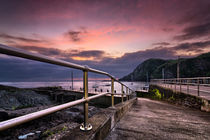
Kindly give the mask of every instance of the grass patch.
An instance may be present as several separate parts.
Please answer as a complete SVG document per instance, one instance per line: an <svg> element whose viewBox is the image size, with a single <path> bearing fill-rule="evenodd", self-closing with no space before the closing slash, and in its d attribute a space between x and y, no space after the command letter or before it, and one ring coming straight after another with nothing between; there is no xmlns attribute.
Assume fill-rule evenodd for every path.
<svg viewBox="0 0 210 140"><path fill-rule="evenodd" d="M152 92L154 93L152 97L154 99L161 100L162 98L160 91L157 89L153 89Z"/></svg>

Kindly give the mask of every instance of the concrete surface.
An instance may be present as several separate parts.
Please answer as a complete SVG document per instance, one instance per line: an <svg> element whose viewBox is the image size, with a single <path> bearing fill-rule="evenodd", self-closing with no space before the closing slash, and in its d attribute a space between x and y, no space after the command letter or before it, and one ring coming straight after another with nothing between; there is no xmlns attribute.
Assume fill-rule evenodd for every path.
<svg viewBox="0 0 210 140"><path fill-rule="evenodd" d="M131 110L125 114L123 118L119 121L106 138L106 140L126 140L149 139L161 139L165 140L172 139L210 139L210 113L202 112L198 110L186 108L165 103L158 101L147 99L138 98L137 103L133 105Z"/></svg>
<svg viewBox="0 0 210 140"><path fill-rule="evenodd" d="M118 104L113 108L111 107L104 109L100 112L94 115L93 117L89 118L89 122L93 127L94 128L90 131L86 131L86 132L80 130L79 126L75 128L69 132L65 134L64 135L62 138L58 138L61 140L103 140L108 135L111 130L115 125L123 116L127 112L131 109L132 105L138 100L135 98L134 98L122 103ZM57 138L52 138L55 139Z"/></svg>

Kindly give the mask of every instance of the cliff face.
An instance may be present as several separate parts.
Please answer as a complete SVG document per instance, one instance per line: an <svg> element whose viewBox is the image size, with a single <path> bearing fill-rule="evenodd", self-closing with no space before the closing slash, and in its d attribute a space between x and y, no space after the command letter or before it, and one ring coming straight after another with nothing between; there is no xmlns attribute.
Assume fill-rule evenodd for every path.
<svg viewBox="0 0 210 140"><path fill-rule="evenodd" d="M165 78L176 78L177 68L177 60L171 60L153 59L149 59L140 64L135 68L133 72L122 78L119 80L126 81L146 81L147 74L148 72L149 79L163 78L162 77L162 69L164 69L165 74ZM210 76L210 53L206 53L199 56L192 58L184 59L180 59L180 77L206 77Z"/></svg>

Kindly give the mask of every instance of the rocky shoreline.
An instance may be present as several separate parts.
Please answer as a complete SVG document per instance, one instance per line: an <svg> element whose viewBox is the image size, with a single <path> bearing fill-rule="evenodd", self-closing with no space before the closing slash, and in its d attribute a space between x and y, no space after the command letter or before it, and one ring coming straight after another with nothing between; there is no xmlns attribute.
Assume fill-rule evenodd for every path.
<svg viewBox="0 0 210 140"><path fill-rule="evenodd" d="M45 109L56 105L65 102L65 100L58 100L53 98L52 94L59 94L63 91L61 87L48 87L29 89L23 89L12 87L4 86L0 85L0 121L8 120L9 119L30 113ZM64 131L69 131L83 122L83 105L78 105L73 107L63 110L30 122L24 124L7 130L0 133L0 139L4 140L8 140L22 138L27 137L27 139L49 139L57 137L61 137ZM89 117L90 117L97 113L101 111L102 109L93 106L89 106ZM73 98L68 98L66 101L76 100Z"/></svg>
<svg viewBox="0 0 210 140"><path fill-rule="evenodd" d="M33 107L43 106L55 104L55 103L49 96L35 91L37 89L23 89L14 87L4 86L0 85L0 109L3 110L8 110L6 111L16 110L24 108Z"/></svg>

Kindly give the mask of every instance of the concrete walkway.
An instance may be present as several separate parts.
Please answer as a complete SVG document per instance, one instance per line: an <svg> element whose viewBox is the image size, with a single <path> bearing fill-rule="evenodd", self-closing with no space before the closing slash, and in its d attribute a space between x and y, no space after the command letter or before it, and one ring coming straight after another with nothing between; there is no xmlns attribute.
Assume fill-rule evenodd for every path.
<svg viewBox="0 0 210 140"><path fill-rule="evenodd" d="M178 106L173 105L157 101L146 99L138 98L138 101L126 115L120 120L107 137L106 140L126 140L149 139L163 139L167 140L176 139L194 139L198 140L203 139L210 139L210 113L207 113L196 110Z"/></svg>

